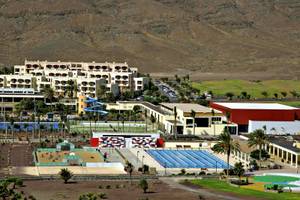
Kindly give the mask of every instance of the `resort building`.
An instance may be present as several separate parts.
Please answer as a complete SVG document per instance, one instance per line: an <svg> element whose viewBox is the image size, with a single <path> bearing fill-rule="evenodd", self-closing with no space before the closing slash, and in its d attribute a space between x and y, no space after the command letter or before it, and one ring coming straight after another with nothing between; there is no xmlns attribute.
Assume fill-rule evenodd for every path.
<svg viewBox="0 0 300 200"><path fill-rule="evenodd" d="M202 106L198 104L192 103L162 103L159 105L154 105L148 102L137 101L133 102L120 101L115 103L109 103L105 106L107 110L119 110L121 111L132 110L134 106L140 106L144 113L146 112L148 118L154 117L156 122L159 126L161 130L167 133L173 134L175 125L176 125L176 133L180 135L202 135L213 136L218 135L223 132L224 128L228 128L231 134L237 134L237 125L233 123L227 123L226 116L221 112L208 107ZM192 114L192 109L195 113L195 122ZM176 109L176 123L175 120L175 107Z"/></svg>
<svg viewBox="0 0 300 200"><path fill-rule="evenodd" d="M0 87L9 88L33 88L35 91L42 92L45 88L50 87L54 89L56 96L67 96L71 98L77 97L82 95L86 96L95 97L97 96L97 92L101 87L105 86L106 90L114 93L114 94L118 93L117 88L120 92L129 91L136 91L144 89L145 85L149 83L148 77L138 77L137 68L129 67L127 63L112 63L104 62L106 63L86 62L63 62L59 61L55 62L41 61L28 61L26 59L24 65L18 65L14 66L14 74L4 75L0 75Z"/></svg>
<svg viewBox="0 0 300 200"><path fill-rule="evenodd" d="M20 102L20 101L24 99L39 100L44 100L44 95L37 92L34 89L30 88L2 88L4 87L0 88L0 102L1 112L3 113L6 111L12 111L16 104Z"/></svg>
<svg viewBox="0 0 300 200"><path fill-rule="evenodd" d="M267 134L278 135L292 135L300 133L300 109L293 107L280 104L276 103L244 103L212 102L211 107L222 112L225 115L229 116L229 121L238 124L238 131L242 133L248 133L252 132L257 129L261 129L265 128Z"/></svg>
<svg viewBox="0 0 300 200"><path fill-rule="evenodd" d="M295 136L275 136L271 137L269 143L266 147L266 149L269 153L270 154L270 158L276 162L282 164L297 168L297 170L300 165L300 137L299 135Z"/></svg>

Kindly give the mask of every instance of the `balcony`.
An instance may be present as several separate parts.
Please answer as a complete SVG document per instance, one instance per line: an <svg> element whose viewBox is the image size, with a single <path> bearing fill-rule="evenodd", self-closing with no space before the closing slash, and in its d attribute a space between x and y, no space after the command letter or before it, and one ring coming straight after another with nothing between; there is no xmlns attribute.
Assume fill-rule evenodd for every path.
<svg viewBox="0 0 300 200"><path fill-rule="evenodd" d="M90 66L92 65L88 66L89 70L93 70L94 68L94 66Z"/></svg>
<svg viewBox="0 0 300 200"><path fill-rule="evenodd" d="M82 85L85 86L87 85L87 82L84 81L83 83L82 81Z"/></svg>

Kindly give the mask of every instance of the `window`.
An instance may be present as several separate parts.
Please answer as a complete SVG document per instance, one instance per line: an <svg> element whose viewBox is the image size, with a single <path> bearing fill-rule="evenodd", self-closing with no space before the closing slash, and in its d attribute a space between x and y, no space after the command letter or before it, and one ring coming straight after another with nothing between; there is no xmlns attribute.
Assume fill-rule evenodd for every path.
<svg viewBox="0 0 300 200"><path fill-rule="evenodd" d="M195 121L197 127L208 127L209 123L209 119L207 118L196 118Z"/></svg>

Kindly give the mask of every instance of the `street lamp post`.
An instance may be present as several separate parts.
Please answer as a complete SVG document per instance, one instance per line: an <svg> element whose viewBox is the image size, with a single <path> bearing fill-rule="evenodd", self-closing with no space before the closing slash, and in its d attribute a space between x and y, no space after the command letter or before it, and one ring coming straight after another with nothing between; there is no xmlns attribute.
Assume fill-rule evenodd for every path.
<svg viewBox="0 0 300 200"><path fill-rule="evenodd" d="M138 160L139 151L137 151L137 160L136 161L138 167L138 162L139 158Z"/></svg>
<svg viewBox="0 0 300 200"><path fill-rule="evenodd" d="M217 172L217 167L218 161L216 159L216 174Z"/></svg>
<svg viewBox="0 0 300 200"><path fill-rule="evenodd" d="M165 177L167 174L167 168L166 170L167 166L167 163L165 161L164 165L165 171Z"/></svg>
<svg viewBox="0 0 300 200"><path fill-rule="evenodd" d="M145 156L143 154L142 159L142 168L144 164L144 158Z"/></svg>

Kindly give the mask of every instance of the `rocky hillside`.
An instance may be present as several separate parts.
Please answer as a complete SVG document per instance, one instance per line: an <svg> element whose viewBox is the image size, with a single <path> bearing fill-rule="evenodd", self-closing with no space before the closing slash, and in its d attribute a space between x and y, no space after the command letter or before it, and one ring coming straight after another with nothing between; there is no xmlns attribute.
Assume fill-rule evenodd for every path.
<svg viewBox="0 0 300 200"><path fill-rule="evenodd" d="M157 75L190 73L197 78L209 77L256 78L300 78L300 0L125 0L0 0L0 62L4 65L22 64L25 59L89 61L126 61L131 65L139 68L144 72L153 73Z"/></svg>

